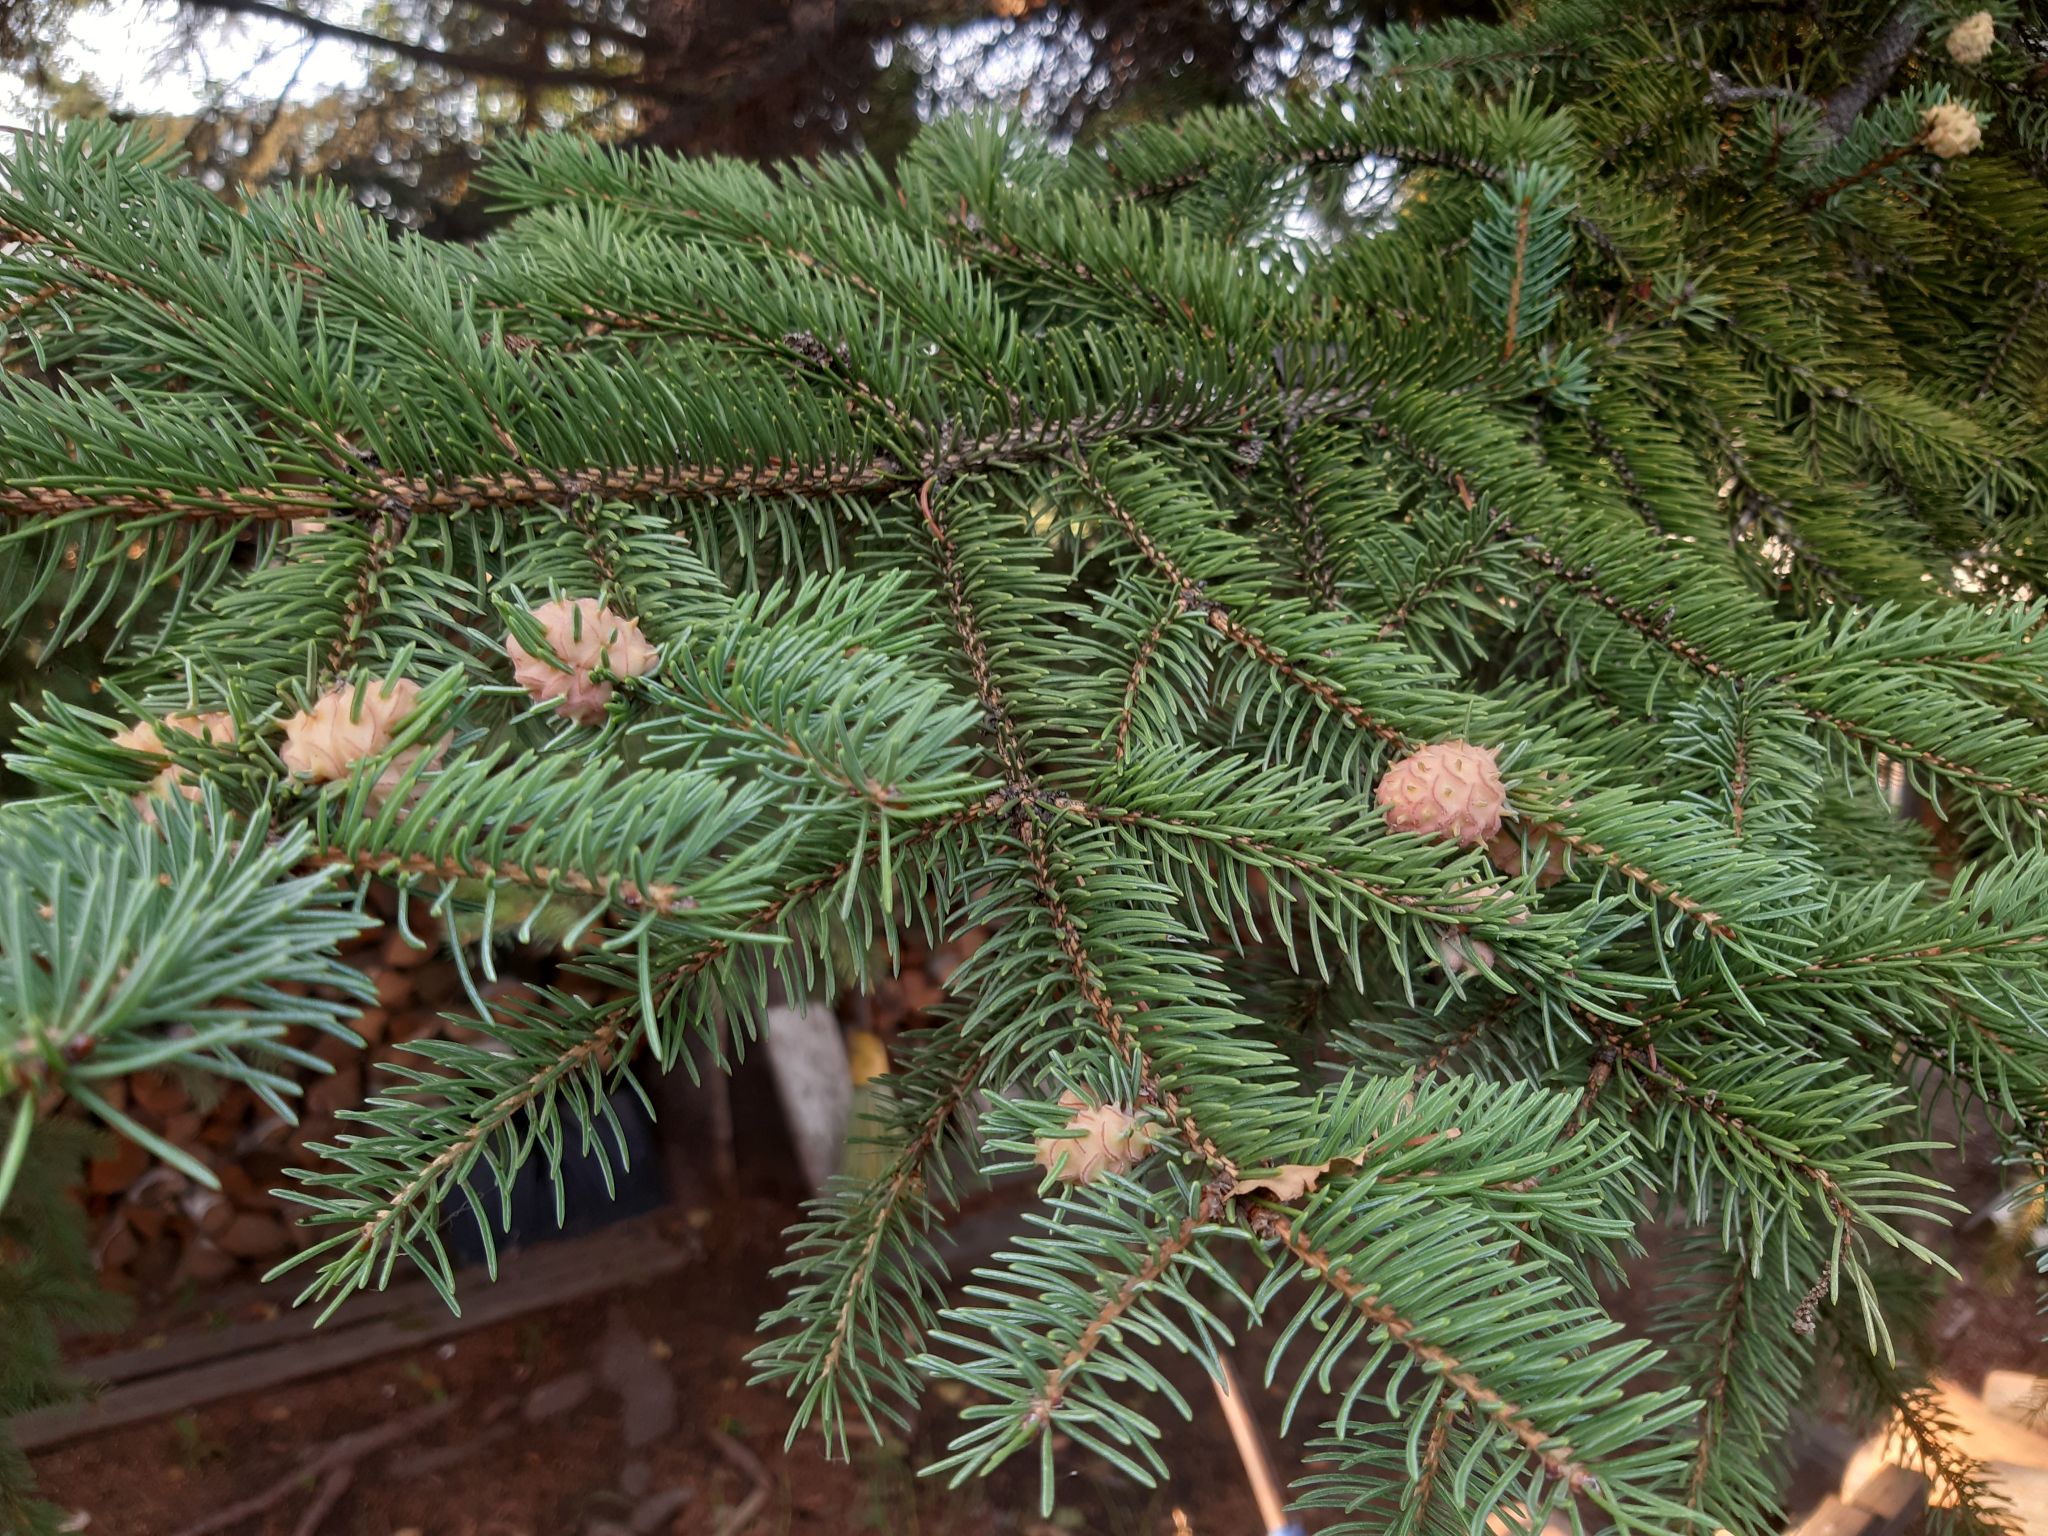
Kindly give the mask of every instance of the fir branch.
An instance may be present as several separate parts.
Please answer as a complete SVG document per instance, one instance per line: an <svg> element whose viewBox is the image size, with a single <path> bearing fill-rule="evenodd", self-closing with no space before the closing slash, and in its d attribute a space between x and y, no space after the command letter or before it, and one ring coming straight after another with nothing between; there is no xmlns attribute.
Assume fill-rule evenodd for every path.
<svg viewBox="0 0 2048 1536"><path fill-rule="evenodd" d="M856 463L808 463L772 460L757 464L600 465L548 469L538 466L479 475L411 476L371 473L331 487L197 487L187 490L144 488L79 490L38 483L0 487L0 517L60 524L100 516L147 522L167 520L268 522L310 519L464 514L499 508L549 507L588 498L609 502L714 500L746 496L845 497L901 494L937 475L948 477L1062 456L1071 446L1187 429L1208 415L1227 416L1227 409L1172 404L1160 409L1116 409L1095 418L1030 420L976 438L942 444L925 463L911 467L887 454ZM1350 409L1350 394L1304 389L1292 393L1284 409L1306 421Z"/></svg>
<svg viewBox="0 0 2048 1536"><path fill-rule="evenodd" d="M1686 0L1653 39L1619 0L1562 0L1508 25L1393 29L1373 63L1402 86L1132 124L1097 153L1059 153L985 120L933 124L887 168L855 156L781 174L537 137L493 162L487 184L519 216L471 247L393 239L328 193L288 191L231 210L108 126L77 125L0 145L4 348L33 367L0 377L1 630L39 663L53 644L89 644L113 667L106 717L58 700L24 727L11 765L50 797L0 815L0 1115L57 1088L127 1129L95 1084L171 1062L245 1083L277 1111L342 1016L335 948L373 880L415 893L480 938L507 928L577 946L562 959L593 1000L546 990L479 1013L484 1041L420 1041L296 1195L323 1296L382 1282L400 1262L452 1283L441 1223L465 1198L490 1235L490 1186L530 1162L557 1179L577 1136L602 1163L612 1100L647 1053L679 1065L685 1040L782 996L862 985L907 916L936 948L974 933L942 1024L893 1042L872 1180L836 1180L806 1211L756 1365L843 1451L854 1421L904 1421L928 1379L975 1390L942 1464L966 1476L1029 1448L1050 1496L1057 1438L1157 1477L1148 1414L1175 1402L1157 1354L1211 1363L1241 1322L1290 1304L1272 1371L1303 1343L1290 1416L1312 1392L1335 1400L1302 1500L1377 1536L1604 1510L1611 1524L1675 1533L1706 1512L1746 1536L1773 1519L1773 1447L1812 1375L1793 1329L1852 1313L1871 1343L1908 1316L1888 1289L1942 1202L1919 1170L1914 1088L1931 1063L2031 1160L2048 1105L2039 605L1983 599L2032 580L2042 424L2018 375L2040 256L2038 168L2025 153L2038 124L2001 114L1969 158L1912 171L1945 67L1890 92L1880 40L1859 60L1771 3L1730 12ZM417 727L446 750L376 790L371 759L331 786L278 778L275 702L383 662L436 683ZM969 1172L1043 1171L1074 1093L1145 1125L1150 1156L1083 1183L1049 1178L1029 1231L947 1309L940 1231ZM593 594L658 648L584 729L528 706L504 634L530 637L533 606ZM1504 775L1503 836L1481 847L1392 832L1372 794L1390 759L1428 743L1481 743ZM1678 1227L1661 1379L1599 1306L1650 1211ZM1880 758L1961 799L1963 842L1899 822L1862 772ZM1883 73L1845 135L1791 98ZM1361 206L1362 180L1323 172L1390 154L1387 206ZM1270 1261L1248 1295L1225 1245L1256 1240ZM2013 305L1983 321L1981 296L2024 274ZM1317 1062L1352 1060L1378 1075L1323 1080ZM178 720L225 712L232 743Z"/></svg>
<svg viewBox="0 0 2048 1536"><path fill-rule="evenodd" d="M1568 1443L1532 1423L1518 1405L1488 1387L1483 1380L1466 1369L1453 1354L1417 1336L1417 1324L1388 1305L1328 1255L1307 1243L1288 1214L1257 1200L1246 1205L1245 1220L1252 1231L1263 1240L1281 1245L1311 1274L1393 1339L1400 1347L1462 1393L1475 1411L1492 1419L1519 1442L1533 1459L1575 1492L1599 1487L1594 1474L1576 1460Z"/></svg>
<svg viewBox="0 0 2048 1536"><path fill-rule="evenodd" d="M1705 1511L1704 1497L1717 1457L1723 1452L1719 1441L1729 1414L1728 1398L1733 1380L1733 1360L1746 1320L1746 1307L1751 1279L1751 1266L1738 1258L1732 1268L1731 1282L1719 1300L1712 1320L1716 1340L1709 1362L1709 1372L1700 1393L1703 1406L1702 1423L1689 1486L1689 1503Z"/></svg>
<svg viewBox="0 0 2048 1536"><path fill-rule="evenodd" d="M949 1123L977 1090L987 1061L978 1057L972 1059L925 1115L916 1135L899 1151L888 1171L877 1181L880 1189L858 1242L857 1256L842 1286L843 1298L833 1314L830 1340L816 1367L816 1380L829 1383L836 1380L847 1352L857 1316L865 1309L864 1294L875 1276L884 1233L913 1191L923 1183L926 1167Z"/></svg>
<svg viewBox="0 0 2048 1536"><path fill-rule="evenodd" d="M1089 1361L1099 1344L1148 1287L1153 1286L1192 1244L1205 1223L1215 1220L1217 1203L1205 1195L1202 1213L1189 1217L1146 1256L1101 1303L1059 1361L1046 1372L1023 1417L1024 1428L1035 1431L1052 1426L1072 1379Z"/></svg>
<svg viewBox="0 0 2048 1536"><path fill-rule="evenodd" d="M1664 620L1634 607L1603 588L1591 567L1572 568L1537 539L1504 522L1504 529L1517 539L1526 558L1657 645L1709 678L1738 686L1781 685L1791 690L1794 703L1808 718L1892 759L1918 763L1979 793L2012 801L2031 811L2048 811L2048 790L1991 773L1958 758L1918 744L1879 726L1825 708L1807 698L1798 670L1772 676L1744 676L1668 628Z"/></svg>
<svg viewBox="0 0 2048 1536"><path fill-rule="evenodd" d="M1337 591L1327 532L1317 512L1310 489L1302 476L1300 464L1291 442L1284 440L1276 445L1275 452L1281 467L1289 505L1300 540L1306 578L1320 605L1326 610L1339 611L1344 607Z"/></svg>
<svg viewBox="0 0 2048 1536"><path fill-rule="evenodd" d="M1115 744L1113 756L1115 761L1122 762L1127 758L1130 748L1130 737L1140 693L1162 638L1173 620L1184 611L1177 598L1168 598L1157 619L1149 628L1133 656L1122 694L1122 703L1117 713L1112 733Z"/></svg>
<svg viewBox="0 0 2048 1536"><path fill-rule="evenodd" d="M2011 322L2001 331L1999 340L1975 393L1975 399L1983 400L1992 393L2015 344L2030 321L2035 310L2044 297L2048 297L2048 276L2034 279L2027 290Z"/></svg>
<svg viewBox="0 0 2048 1536"><path fill-rule="evenodd" d="M1081 455L1078 441L1070 461L1097 502L1115 519L1133 545L1176 595L1182 612L1201 616L1211 628L1285 681L1307 693L1332 712L1383 741L1410 750L1421 744L1371 714L1337 687L1290 658L1236 618L1222 604L1205 597L1202 583L1192 580L1136 521L1122 501L1112 493Z"/></svg>
<svg viewBox="0 0 2048 1536"><path fill-rule="evenodd" d="M618 905L625 910L668 916L696 909L697 902L670 884L654 883L644 886L614 874L597 875L542 866L529 867L510 861L491 863L451 855L438 858L422 854L384 854L369 850L350 851L339 848L315 848L301 862L382 878L425 876L443 884L468 880L560 891Z"/></svg>
<svg viewBox="0 0 2048 1536"><path fill-rule="evenodd" d="M1035 899L1048 918L1082 1004L1094 1018L1104 1038L1124 1062L1138 1070L1146 1095L1159 1104L1196 1155L1226 1178L1235 1178L1235 1165L1218 1150L1139 1044L1120 1010L1103 985L1101 971L1069 909L1067 896L1048 851L1049 834L1031 817L1029 803L1045 793L1027 766L1021 736L991 666L980 623L962 575L958 548L932 495L934 480L928 479L919 491L918 507L936 554L939 575L957 639L965 655L1003 766L1012 775L1008 799L1021 814L1013 814L1014 832L1030 872Z"/></svg>
<svg viewBox="0 0 2048 1536"><path fill-rule="evenodd" d="M889 1104L903 1106L890 1129L896 1137L888 1165L867 1182L841 1175L806 1207L810 1219L792 1234L791 1258L778 1273L797 1278L787 1302L763 1318L763 1331L788 1323L791 1330L758 1346L750 1355L759 1382L788 1378L791 1395L800 1397L790 1436L813 1420L844 1456L848 1404L874 1429L876 1412L895 1415L898 1403L913 1400L917 1383L902 1362L904 1342L931 1327L933 1275L944 1267L920 1238L935 1217L935 1191L954 1198L944 1162L946 1141L982 1084L991 1063L985 1051L963 1047L964 1033L950 1027L924 1041L910 1076L888 1078Z"/></svg>
<svg viewBox="0 0 2048 1536"><path fill-rule="evenodd" d="M1056 942L1067 963L1078 997L1120 1059L1138 1070L1146 1096L1156 1102L1193 1152L1228 1184L1237 1176L1237 1164L1225 1156L1197 1122L1177 1092L1163 1081L1158 1067L1105 987L1083 931L1074 919L1048 853L1046 835L1027 817L1017 823L1016 834L1031 873L1037 900L1051 924Z"/></svg>
<svg viewBox="0 0 2048 1536"><path fill-rule="evenodd" d="M916 503L932 542L945 601L956 635L966 659L988 728L994 733L998 759L1012 783L1022 785L1031 782L1019 733L991 664L987 643L962 578L958 549L932 499L936 477L927 477L919 487Z"/></svg>
<svg viewBox="0 0 2048 1536"><path fill-rule="evenodd" d="M1666 531L1627 458L1593 412L1587 411L1582 418L1588 440L1612 470L1630 504L1653 533L1662 536Z"/></svg>
<svg viewBox="0 0 2048 1536"><path fill-rule="evenodd" d="M367 543L357 557L355 586L344 606L336 634L326 657L324 677L329 680L341 678L349 672L377 602L387 569L397 557L409 527L409 519L404 513L386 509L377 512L369 525Z"/></svg>

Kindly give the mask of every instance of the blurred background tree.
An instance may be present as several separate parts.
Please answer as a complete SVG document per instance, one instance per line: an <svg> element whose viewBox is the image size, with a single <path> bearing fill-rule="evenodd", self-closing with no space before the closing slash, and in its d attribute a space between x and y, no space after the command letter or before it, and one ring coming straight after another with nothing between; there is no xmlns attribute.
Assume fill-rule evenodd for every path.
<svg viewBox="0 0 2048 1536"><path fill-rule="evenodd" d="M288 177L329 176L396 221L447 237L473 233L481 215L464 197L482 145L504 132L562 129L669 150L775 160L859 144L887 159L922 119L949 107L1003 104L1059 136L1079 139L1110 124L1341 80L1368 51L1375 27L1461 15L1490 16L1494 7L1471 0L110 0L0 0L0 65L20 76L26 109L76 115L156 116L190 153L195 173L228 195ZM171 19L164 44L194 80L192 111L152 113L140 90L111 90L79 61L82 40L133 47L134 22ZM306 63L318 56L329 83L308 90Z"/></svg>

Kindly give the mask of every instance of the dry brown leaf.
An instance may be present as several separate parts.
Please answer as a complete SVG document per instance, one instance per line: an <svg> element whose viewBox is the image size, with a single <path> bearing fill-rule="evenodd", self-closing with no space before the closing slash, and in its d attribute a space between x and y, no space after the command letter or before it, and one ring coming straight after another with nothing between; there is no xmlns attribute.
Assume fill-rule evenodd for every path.
<svg viewBox="0 0 2048 1536"><path fill-rule="evenodd" d="M1233 1198L1262 1195L1284 1202L1295 1201L1314 1191L1326 1175L1340 1176L1358 1171L1380 1143L1376 1142L1353 1152L1315 1164L1287 1163L1267 1169L1253 1170L1237 1178L1232 1189ZM1412 1148L1438 1139L1455 1140L1462 1134L1458 1127L1448 1127L1442 1131L1409 1138L1401 1145Z"/></svg>
<svg viewBox="0 0 2048 1536"><path fill-rule="evenodd" d="M1295 1201L1314 1191L1322 1177L1333 1172L1341 1174L1355 1171L1364 1157L1364 1148L1357 1153L1316 1164L1288 1163L1266 1170L1257 1170L1237 1180L1233 1192L1238 1197L1261 1193L1283 1202Z"/></svg>

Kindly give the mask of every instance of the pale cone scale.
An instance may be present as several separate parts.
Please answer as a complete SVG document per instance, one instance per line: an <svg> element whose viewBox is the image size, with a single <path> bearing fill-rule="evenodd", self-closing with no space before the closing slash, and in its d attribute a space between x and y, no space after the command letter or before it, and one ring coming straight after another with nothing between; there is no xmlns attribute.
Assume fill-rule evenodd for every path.
<svg viewBox="0 0 2048 1536"><path fill-rule="evenodd" d="M226 712L208 712L199 714L166 716L161 723L162 729L219 745L231 745L238 739L233 715ZM147 803L150 798L175 792L196 803L202 796L202 788L181 769L168 765L158 773L147 790L132 798L146 820L154 823L154 815ZM168 762L157 722L142 721L116 732L111 741L118 747Z"/></svg>
<svg viewBox="0 0 2048 1536"><path fill-rule="evenodd" d="M1073 1111L1066 1128L1080 1135L1040 1137L1037 1142L1036 1161L1066 1183L1088 1184L1108 1173L1126 1173L1152 1151L1150 1131L1131 1114L1118 1106L1093 1104L1071 1091L1062 1094L1059 1104Z"/></svg>
<svg viewBox="0 0 2048 1536"><path fill-rule="evenodd" d="M1981 126L1976 116L1969 108L1953 103L1943 103L1929 108L1921 115L1922 141L1929 152L1945 160L1967 155L1982 144Z"/></svg>
<svg viewBox="0 0 2048 1536"><path fill-rule="evenodd" d="M1455 928L1440 934L1435 941L1439 961L1448 975L1461 976L1473 974L1496 965L1496 953L1489 943L1473 936L1464 928Z"/></svg>
<svg viewBox="0 0 2048 1536"><path fill-rule="evenodd" d="M1561 844L1543 832L1528 835L1528 853L1543 861L1536 878L1539 889L1548 889L1566 878ZM1520 876L1526 867L1523 841L1513 833L1505 830L1486 841L1487 853L1496 867L1509 876Z"/></svg>
<svg viewBox="0 0 2048 1536"><path fill-rule="evenodd" d="M600 667L618 677L639 677L655 669L659 652L643 635L636 621L607 609L595 598L557 599L534 608L532 615L541 626L554 659L533 655L514 637L507 636L506 647L516 681L538 702L555 701L557 713L582 725L596 724L603 716L615 689L611 682L594 679L592 673Z"/></svg>
<svg viewBox="0 0 2048 1536"><path fill-rule="evenodd" d="M1967 67L1981 63L1990 54L1995 42L1995 20L1989 11L1979 10L1955 25L1946 37L1946 50L1955 63Z"/></svg>
<svg viewBox="0 0 2048 1536"><path fill-rule="evenodd" d="M298 712L284 723L286 740L279 754L287 769L296 776L322 783L346 779L356 763L386 750L416 703L421 687L410 679L400 678L383 683L344 684L323 693L310 710ZM399 754L377 781L376 794L389 795L427 748L422 744ZM442 748L436 746L433 757L438 760Z"/></svg>
<svg viewBox="0 0 2048 1536"><path fill-rule="evenodd" d="M1390 830L1452 841L1468 846L1484 843L1498 834L1508 805L1494 750L1455 741L1427 744L1390 766L1377 785L1376 800L1384 809Z"/></svg>

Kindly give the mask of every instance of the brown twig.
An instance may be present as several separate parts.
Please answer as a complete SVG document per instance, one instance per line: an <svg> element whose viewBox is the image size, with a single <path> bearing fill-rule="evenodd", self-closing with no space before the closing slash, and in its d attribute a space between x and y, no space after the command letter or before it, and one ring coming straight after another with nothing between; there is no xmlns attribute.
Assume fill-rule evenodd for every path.
<svg viewBox="0 0 2048 1536"><path fill-rule="evenodd" d="M707 1426L705 1432L713 1447L731 1464L743 1473L752 1483L751 1491L716 1527L714 1536L738 1536L752 1524L766 1506L773 1489L773 1482L759 1458L739 1441L715 1428Z"/></svg>
<svg viewBox="0 0 2048 1536"><path fill-rule="evenodd" d="M1531 230L1532 199L1525 197L1518 204L1513 274L1506 307L1502 361L1512 360L1514 352L1525 278L1525 263Z"/></svg>
<svg viewBox="0 0 2048 1536"><path fill-rule="evenodd" d="M1927 21L1917 0L1907 0L1896 9L1880 29L1852 81L1827 100L1821 123L1827 134L1837 139L1845 135L1873 100L1880 95L1899 66L1918 41Z"/></svg>
<svg viewBox="0 0 2048 1536"><path fill-rule="evenodd" d="M294 1528L293 1536L315 1536L329 1515L354 1481L355 1466L351 1464L336 1467L326 1474L313 1500L307 1507Z"/></svg>
<svg viewBox="0 0 2048 1536"><path fill-rule="evenodd" d="M370 1428L334 1439L265 1490L183 1529L177 1536L210 1536L265 1514L304 1489L314 1479L326 1480L297 1529L299 1536L308 1536L337 1501L360 1463L388 1447L411 1438L429 1426L453 1414L461 1400L450 1397L429 1404Z"/></svg>

